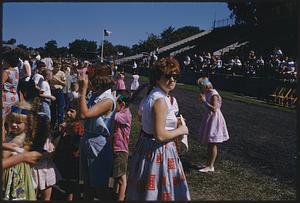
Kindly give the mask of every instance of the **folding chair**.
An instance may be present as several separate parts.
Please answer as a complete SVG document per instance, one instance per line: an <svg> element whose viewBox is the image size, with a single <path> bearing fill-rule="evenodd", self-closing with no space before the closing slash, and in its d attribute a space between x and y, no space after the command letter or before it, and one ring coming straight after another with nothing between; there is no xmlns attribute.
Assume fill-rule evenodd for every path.
<svg viewBox="0 0 300 203"><path fill-rule="evenodd" d="M278 104L281 106L286 106L284 105L287 100L288 96L292 90L291 88L284 88L284 89L278 97Z"/></svg>
<svg viewBox="0 0 300 203"><path fill-rule="evenodd" d="M289 107L294 107L296 104L296 102L298 98L296 94L296 89L294 88L290 93L287 98L286 102L286 106Z"/></svg>
<svg viewBox="0 0 300 203"><path fill-rule="evenodd" d="M272 103L277 103L278 98L279 100L279 95L281 95L284 90L284 88L282 87L276 87L276 88L273 93L269 95L269 96L273 98L272 101Z"/></svg>

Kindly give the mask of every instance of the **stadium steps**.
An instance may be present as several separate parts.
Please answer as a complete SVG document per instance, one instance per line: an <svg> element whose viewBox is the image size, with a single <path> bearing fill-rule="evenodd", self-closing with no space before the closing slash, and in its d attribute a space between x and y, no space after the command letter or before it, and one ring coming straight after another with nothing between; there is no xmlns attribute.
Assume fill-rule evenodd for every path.
<svg viewBox="0 0 300 203"><path fill-rule="evenodd" d="M160 54L164 52L179 46L188 42L192 41L208 34L213 30L211 29L206 31L205 31L189 37L179 41L166 46L161 48L157 50L157 53ZM145 56L144 54L137 54L132 56L131 56L120 59L117 59L115 62L118 64L133 60L136 60L141 58ZM180 51L183 52L185 50L184 48ZM194 47L188 47L190 48L186 48L186 49L190 49ZM154 53L154 52L155 51L151 52Z"/></svg>
<svg viewBox="0 0 300 203"><path fill-rule="evenodd" d="M237 42L236 42L230 45L220 49L214 52L213 51L213 55L221 55L235 49L245 45L249 43L249 41L246 41L241 43Z"/></svg>
<svg viewBox="0 0 300 203"><path fill-rule="evenodd" d="M158 54L162 53L163 52L167 51L174 48L186 43L194 40L210 33L211 31L212 33L212 29L205 31L189 37L174 43L161 48L157 50Z"/></svg>
<svg viewBox="0 0 300 203"><path fill-rule="evenodd" d="M174 56L181 53L189 50L194 48L195 47L197 46L195 45L191 46L187 46L185 47L170 53L170 56Z"/></svg>

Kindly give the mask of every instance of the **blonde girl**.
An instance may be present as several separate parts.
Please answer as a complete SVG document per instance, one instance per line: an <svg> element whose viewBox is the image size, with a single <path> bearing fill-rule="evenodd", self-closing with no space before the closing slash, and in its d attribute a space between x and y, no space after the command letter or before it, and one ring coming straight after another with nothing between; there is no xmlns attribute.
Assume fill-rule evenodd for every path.
<svg viewBox="0 0 300 203"><path fill-rule="evenodd" d="M200 144L207 144L208 146L207 150L208 154L208 158L207 162L205 166L198 171L200 172L214 172L214 166L217 156L217 144L225 141L229 139L229 135L227 129L225 120L222 113L220 109L222 104L222 99L218 92L214 89L212 84L207 77L202 77L197 80L197 84L200 88L199 99L202 104L204 104L205 108L199 131L198 137Z"/></svg>
<svg viewBox="0 0 300 203"><path fill-rule="evenodd" d="M10 150L3 150L3 159L10 159L11 156L14 156L30 150L30 147L32 143L32 128L33 118L31 112L32 107L28 102L23 101L17 103L11 107L11 112L7 115L6 120L5 126L7 127L7 134L5 142L8 143L13 143L15 147ZM31 168L29 164L25 162L22 162L18 164L4 170L3 173L3 187L5 191L3 199L7 200L36 200L31 170Z"/></svg>

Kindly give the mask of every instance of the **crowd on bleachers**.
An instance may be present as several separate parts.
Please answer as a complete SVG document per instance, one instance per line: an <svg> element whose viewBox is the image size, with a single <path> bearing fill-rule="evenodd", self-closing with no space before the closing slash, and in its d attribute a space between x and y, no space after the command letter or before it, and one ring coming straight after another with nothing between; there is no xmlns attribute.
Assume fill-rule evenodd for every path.
<svg viewBox="0 0 300 203"><path fill-rule="evenodd" d="M265 77L269 78L280 79L291 82L296 82L297 75L296 62L294 58L285 54L279 47L275 47L272 51L266 54L257 54L255 50L250 48L246 46L243 46L218 55L208 51L204 51L199 53L195 53L195 51L187 53L179 54L175 56L179 61L181 66L184 70L193 72L202 73L206 75L218 73L246 76L253 77ZM154 60L153 57L144 57L139 63L139 67L149 67L149 64Z"/></svg>
<svg viewBox="0 0 300 203"><path fill-rule="evenodd" d="M182 66L187 70L192 70L196 72L204 72L209 74L220 73L230 74L234 75L251 76L264 77L287 80L291 82L295 82L297 77L296 63L294 58L285 55L279 47L276 47L272 52L267 55L258 55L254 50L242 49L232 50L221 55L214 55L208 52L204 52L201 54L195 54L191 56L187 55L183 58Z"/></svg>

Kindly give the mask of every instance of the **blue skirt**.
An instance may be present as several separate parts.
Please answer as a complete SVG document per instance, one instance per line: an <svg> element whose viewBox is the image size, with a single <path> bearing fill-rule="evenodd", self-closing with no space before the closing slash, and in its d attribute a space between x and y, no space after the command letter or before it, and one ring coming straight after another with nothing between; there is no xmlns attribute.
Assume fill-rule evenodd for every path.
<svg viewBox="0 0 300 203"><path fill-rule="evenodd" d="M127 190L126 200L150 200L173 201L185 201L190 200L190 194L184 171L176 149L175 143L172 141L165 143L157 143L154 138L148 137L142 132L140 137L137 143L130 162L129 169L128 185Z"/></svg>
<svg viewBox="0 0 300 203"><path fill-rule="evenodd" d="M106 138L102 136L91 138L87 138L83 137L80 148L81 157L80 155L81 162L83 179L85 183L92 187L108 187L109 178L112 174L113 152L112 148L111 143L106 141Z"/></svg>

